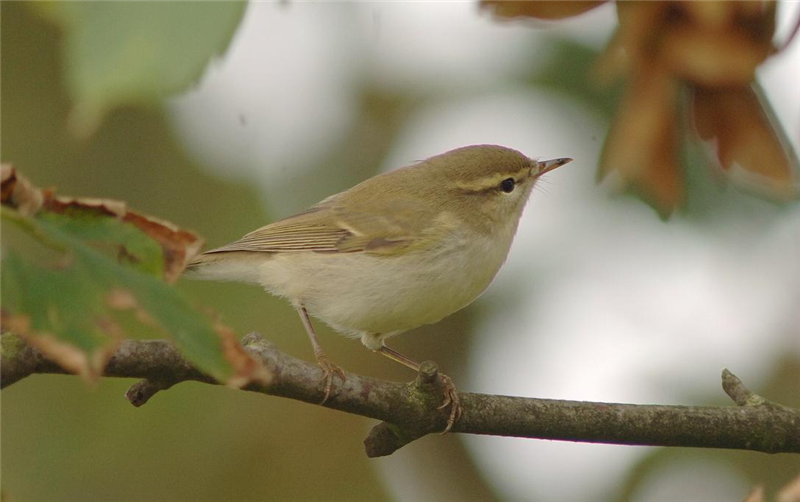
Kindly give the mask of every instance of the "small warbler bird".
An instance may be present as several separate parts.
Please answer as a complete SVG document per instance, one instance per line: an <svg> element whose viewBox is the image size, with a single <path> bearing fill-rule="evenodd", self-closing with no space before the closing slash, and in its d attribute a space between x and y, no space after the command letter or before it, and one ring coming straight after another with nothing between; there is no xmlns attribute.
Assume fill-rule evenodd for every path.
<svg viewBox="0 0 800 502"><path fill-rule="evenodd" d="M241 281L259 284L272 294L288 299L301 317L325 380L325 401L329 398L334 374L345 380L344 371L329 361L320 347L309 313L347 336L359 338L366 347L418 371L420 364L386 346L384 341L393 336L421 325L434 323L472 303L487 287L505 261L525 205L539 177L573 159L533 160L517 151L500 146L480 145L459 148L369 179L344 192L329 197L305 211L255 230L233 243L205 252L188 265L189 275L200 279ZM453 381L441 374L445 395L441 408L450 407L446 433L459 418L461 411Z"/></svg>

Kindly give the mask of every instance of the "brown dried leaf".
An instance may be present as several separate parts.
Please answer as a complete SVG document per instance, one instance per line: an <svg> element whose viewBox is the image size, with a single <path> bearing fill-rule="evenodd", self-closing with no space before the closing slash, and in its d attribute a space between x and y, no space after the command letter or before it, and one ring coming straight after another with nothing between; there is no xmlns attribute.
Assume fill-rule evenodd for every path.
<svg viewBox="0 0 800 502"><path fill-rule="evenodd" d="M773 13L775 12L777 5L776 0L741 0L743 1L731 2L736 6L737 13L740 17L759 18L766 14Z"/></svg>
<svg viewBox="0 0 800 502"><path fill-rule="evenodd" d="M722 167L729 171L735 165L755 176L740 181L755 184L757 188L766 190L779 197L789 197L794 194L793 179L788 156L770 123L753 89L749 87L717 89L696 88L694 92L693 108L696 130L701 139L715 141L717 157Z"/></svg>
<svg viewBox="0 0 800 502"><path fill-rule="evenodd" d="M558 20L578 15L595 8L609 0L577 1L542 1L538 0L526 1L491 0L482 0L480 4L482 8L493 9L494 15L507 18L516 17L531 17L544 20Z"/></svg>
<svg viewBox="0 0 800 502"><path fill-rule="evenodd" d="M736 24L749 34L753 40L767 43L771 42L775 35L777 20L777 2L774 0L749 0L745 1L732 2L736 8Z"/></svg>
<svg viewBox="0 0 800 502"><path fill-rule="evenodd" d="M662 214L670 212L683 201L684 191L676 152L677 144L677 82L662 68L651 65L648 69L640 74L633 80L622 101L607 138L600 164L600 176L603 177L612 172L618 173L625 187L631 185L654 204Z"/></svg>
<svg viewBox="0 0 800 502"><path fill-rule="evenodd" d="M233 330L217 321L215 324L215 330L220 338L224 357L233 368L234 374L225 382L227 386L235 388L241 388L252 382L256 382L266 386L272 381L273 377L272 372L249 354L244 349L238 341Z"/></svg>
<svg viewBox="0 0 800 502"><path fill-rule="evenodd" d="M741 86L753 81L755 68L775 51L772 41L775 28L776 2L753 1L749 2L705 2L677 2L673 8L676 13L664 38L660 53L663 60L673 71L696 84L707 86Z"/></svg>
<svg viewBox="0 0 800 502"><path fill-rule="evenodd" d="M59 213L63 213L71 209L90 211L96 212L100 214L121 218L127 213L127 207L125 202L112 199L104 199L84 197L80 198L64 196L57 196L49 191L44 205L47 210Z"/></svg>
<svg viewBox="0 0 800 502"><path fill-rule="evenodd" d="M673 72L693 82L705 85L741 85L752 81L755 68L776 50L771 43L775 22L775 2L716 2L712 1L694 2L631 1L616 3L620 28L598 63L597 73L601 80L608 80L613 76L658 58Z"/></svg>
<svg viewBox="0 0 800 502"><path fill-rule="evenodd" d="M0 199L3 204L10 200L16 180L16 171L12 165L8 164L2 164L0 167Z"/></svg>
<svg viewBox="0 0 800 502"><path fill-rule="evenodd" d="M170 222L134 212L128 211L122 220L131 223L160 244L163 250L165 263L164 278L168 283L172 283L178 279L188 263L198 254L203 244L203 240L193 233L178 227Z"/></svg>
<svg viewBox="0 0 800 502"><path fill-rule="evenodd" d="M705 30L688 25L672 26L663 37L660 55L662 62L670 71L695 84L710 87L733 86L743 86L753 81L756 68L775 50L770 42L755 41L740 30L734 29L721 31Z"/></svg>
<svg viewBox="0 0 800 502"><path fill-rule="evenodd" d="M23 176L18 173L14 167L9 164L3 164L0 168L0 189L2 204L11 207L15 209L24 216L30 216L36 213L42 206L44 198L41 190L34 186Z"/></svg>
<svg viewBox="0 0 800 502"><path fill-rule="evenodd" d="M732 2L728 0L708 0L699 2L685 2L680 4L680 7L690 19L693 23L703 30L713 30L711 31L723 30L732 24L737 14L738 10L736 3L744 3L742 2Z"/></svg>
<svg viewBox="0 0 800 502"><path fill-rule="evenodd" d="M602 83L607 83L619 76L626 75L638 67L643 60L645 63L653 61L658 38L666 26L666 16L669 6L667 2L653 1L625 1L616 4L619 27L605 50L599 57L593 70L596 78Z"/></svg>
<svg viewBox="0 0 800 502"><path fill-rule="evenodd" d="M669 20L669 9L673 7L669 2L657 1L631 1L616 3L618 20L621 33L620 42L621 46L628 54L631 59L637 60L643 57L648 59L657 48L656 42L666 28Z"/></svg>
<svg viewBox="0 0 800 502"><path fill-rule="evenodd" d="M775 25L774 25L777 3L773 0L741 0L733 2L726 0L708 0L700 2L680 2L676 4L685 18L700 29L707 30L713 30L740 29L747 32L751 38L759 40L770 40L774 34Z"/></svg>

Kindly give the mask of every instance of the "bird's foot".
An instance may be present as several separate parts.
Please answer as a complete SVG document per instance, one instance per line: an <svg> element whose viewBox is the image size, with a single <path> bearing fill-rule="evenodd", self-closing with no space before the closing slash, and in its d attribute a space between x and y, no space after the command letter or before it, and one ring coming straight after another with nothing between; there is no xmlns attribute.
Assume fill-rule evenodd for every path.
<svg viewBox="0 0 800 502"><path fill-rule="evenodd" d="M319 379L325 381L325 394L320 404L324 404L330 396L332 388L333 377L338 376L344 384L346 377L344 370L338 366L330 362L324 353L318 353L316 356L318 365L319 365L323 372L322 377Z"/></svg>
<svg viewBox="0 0 800 502"><path fill-rule="evenodd" d="M452 380L449 376L443 374L439 374L442 383L444 400L442 404L436 409L446 409L449 405L450 409L450 412L446 426L443 432L441 432L442 435L448 433L460 418L462 414L462 408L457 394L457 390Z"/></svg>

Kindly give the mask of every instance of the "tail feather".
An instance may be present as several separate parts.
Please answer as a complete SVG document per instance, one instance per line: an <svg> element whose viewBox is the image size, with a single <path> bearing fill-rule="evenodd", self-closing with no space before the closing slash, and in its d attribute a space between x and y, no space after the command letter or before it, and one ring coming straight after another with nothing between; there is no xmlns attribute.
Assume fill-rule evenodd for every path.
<svg viewBox="0 0 800 502"><path fill-rule="evenodd" d="M241 252L216 252L214 253L203 253L194 258L187 266L184 275L188 278L202 280L252 282L258 284L258 261L266 258L263 253Z"/></svg>

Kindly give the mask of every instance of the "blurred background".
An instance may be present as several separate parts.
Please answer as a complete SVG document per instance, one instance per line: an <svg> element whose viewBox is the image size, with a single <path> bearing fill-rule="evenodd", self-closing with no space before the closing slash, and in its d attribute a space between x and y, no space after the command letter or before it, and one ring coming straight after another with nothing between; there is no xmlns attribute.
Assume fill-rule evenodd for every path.
<svg viewBox="0 0 800 502"><path fill-rule="evenodd" d="M208 65L194 86L167 99L118 99L121 104L101 111L76 107L71 58L88 43L29 3L1 2L2 156L39 186L54 186L63 194L123 199L132 207L199 232L213 248L374 175L467 144L496 143L542 158L568 156L577 160L543 179L528 205L506 266L486 293L471 306L437 324L398 337L393 347L417 360L434 359L463 391L548 398L660 404L731 404L720 388L720 370L730 368L754 391L786 405L800 407L800 204L777 203L724 182L699 148L686 152L687 204L667 221L638 198L617 195L609 183L596 184L597 163L620 92L618 87L596 88L590 81L592 62L612 36L617 16L611 3L559 23L497 20L475 3L249 3L226 51ZM75 377L37 375L2 392L2 490L7 500L476 500L607 501L740 500L759 482L772 494L800 473L798 456L698 449L626 447L459 435L427 437L381 459L366 459L362 442L374 421L301 403L193 383L180 384L136 410L122 396L132 381L106 379L91 388ZM312 361L312 351L292 307L248 285L183 281L177 286L199 306L210 307L241 335L257 330L290 354ZM797 91L800 42L761 65L757 76L795 153L800 139L800 95ZM350 372L399 381L411 380L414 374L317 324L329 358ZM163 27L172 51L206 32L187 21ZM786 38L800 15L800 3L779 3L777 38ZM105 37L136 37L109 24ZM144 40L127 54L132 61L148 48Z"/></svg>

